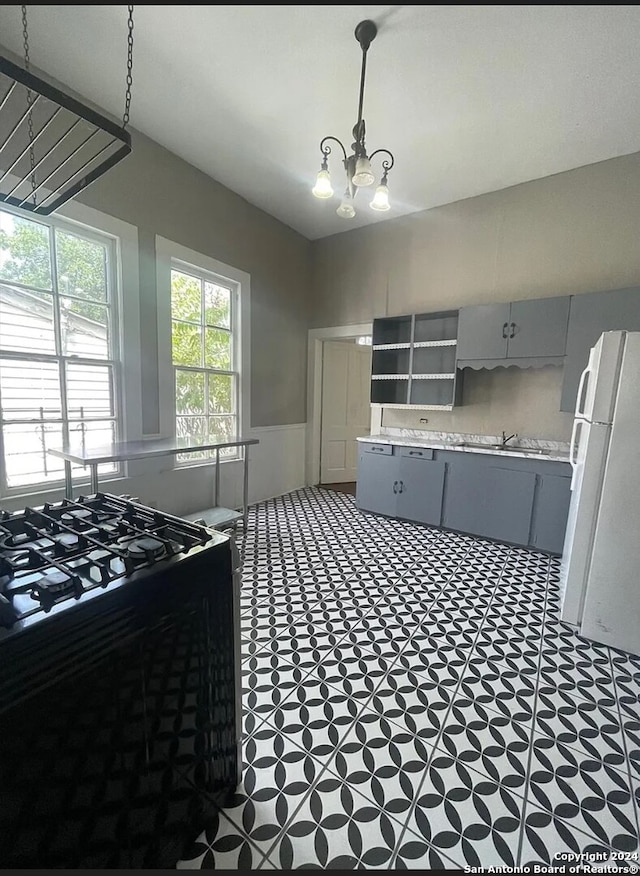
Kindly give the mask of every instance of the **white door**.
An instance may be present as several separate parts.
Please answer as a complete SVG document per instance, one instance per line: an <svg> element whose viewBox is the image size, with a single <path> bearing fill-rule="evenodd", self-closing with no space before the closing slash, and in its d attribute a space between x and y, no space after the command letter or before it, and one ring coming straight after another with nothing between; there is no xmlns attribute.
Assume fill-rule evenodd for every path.
<svg viewBox="0 0 640 876"><path fill-rule="evenodd" d="M371 348L351 342L325 341L323 345L321 435L320 483L326 484L356 481L357 455L357 437L369 434L370 426L370 396Z"/></svg>

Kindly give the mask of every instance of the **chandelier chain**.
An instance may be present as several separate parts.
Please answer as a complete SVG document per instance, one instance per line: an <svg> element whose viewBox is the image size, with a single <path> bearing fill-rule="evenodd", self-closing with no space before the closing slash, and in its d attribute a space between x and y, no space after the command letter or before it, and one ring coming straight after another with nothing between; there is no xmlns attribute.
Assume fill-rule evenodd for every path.
<svg viewBox="0 0 640 876"><path fill-rule="evenodd" d="M32 106L33 102L31 89L27 88L27 95L28 117L29 157L31 172L30 177L32 193L31 194L34 207L36 204L36 191L35 158L33 145L34 137L32 110ZM30 69L29 37L28 35L27 6L22 4L21 8L22 14L23 40L24 50L24 62L25 68L29 73Z"/></svg>
<svg viewBox="0 0 640 876"><path fill-rule="evenodd" d="M126 128L129 122L133 79L132 77L133 63L133 35L134 23L133 19L134 5L128 5L128 36L127 59L126 90L122 128Z"/></svg>

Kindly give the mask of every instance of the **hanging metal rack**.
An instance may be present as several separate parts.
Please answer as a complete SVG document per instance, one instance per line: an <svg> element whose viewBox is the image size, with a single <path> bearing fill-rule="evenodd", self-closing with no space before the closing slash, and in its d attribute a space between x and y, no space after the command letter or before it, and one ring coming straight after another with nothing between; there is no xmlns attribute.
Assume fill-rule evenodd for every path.
<svg viewBox="0 0 640 876"><path fill-rule="evenodd" d="M129 6L127 89L124 118L121 126L32 73L29 68L28 39L26 28L26 7L22 7L25 44L25 69L0 55L0 201L40 215L49 215L109 170L131 152L131 137L126 129L131 97L133 6Z"/></svg>

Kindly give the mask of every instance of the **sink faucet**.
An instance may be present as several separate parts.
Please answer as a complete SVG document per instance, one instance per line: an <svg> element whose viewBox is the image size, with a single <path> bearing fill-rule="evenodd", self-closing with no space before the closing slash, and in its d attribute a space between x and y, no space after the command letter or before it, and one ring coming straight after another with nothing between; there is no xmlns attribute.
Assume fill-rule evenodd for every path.
<svg viewBox="0 0 640 876"><path fill-rule="evenodd" d="M506 447L507 443L512 439L518 437L516 432L512 434L507 437L505 432L503 429L502 433L502 437L501 444L502 448Z"/></svg>

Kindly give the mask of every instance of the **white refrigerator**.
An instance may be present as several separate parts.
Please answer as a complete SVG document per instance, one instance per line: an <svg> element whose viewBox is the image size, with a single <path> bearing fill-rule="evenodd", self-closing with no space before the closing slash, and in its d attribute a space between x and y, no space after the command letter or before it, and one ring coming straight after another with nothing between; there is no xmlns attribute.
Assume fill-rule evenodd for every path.
<svg viewBox="0 0 640 876"><path fill-rule="evenodd" d="M588 365L580 379L570 449L572 470L571 499L561 567L561 619L574 626L582 637L635 654L640 654L640 332L613 331L604 333L591 351Z"/></svg>

